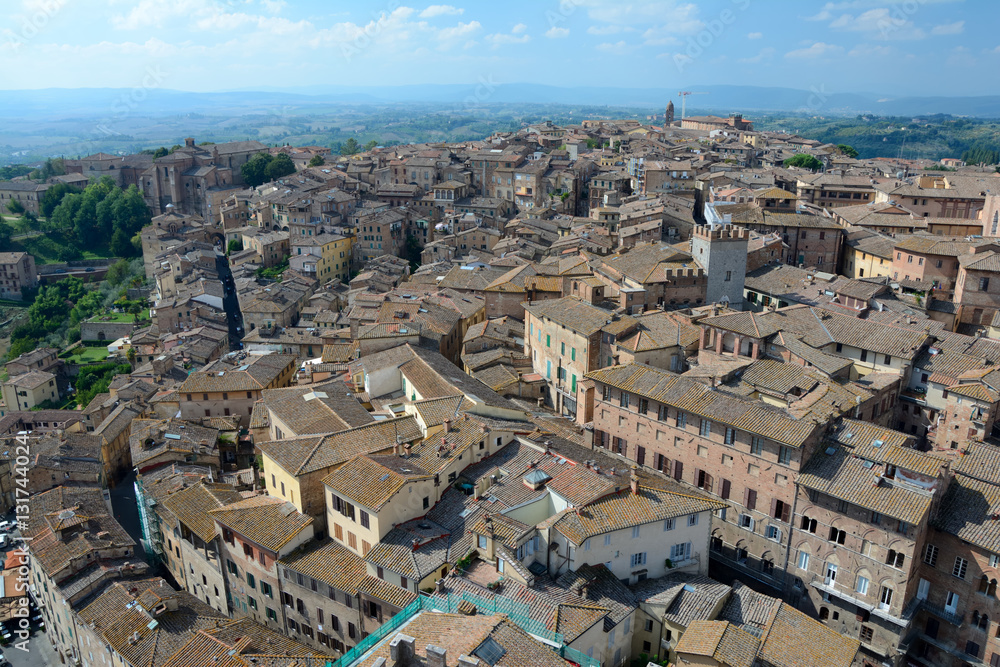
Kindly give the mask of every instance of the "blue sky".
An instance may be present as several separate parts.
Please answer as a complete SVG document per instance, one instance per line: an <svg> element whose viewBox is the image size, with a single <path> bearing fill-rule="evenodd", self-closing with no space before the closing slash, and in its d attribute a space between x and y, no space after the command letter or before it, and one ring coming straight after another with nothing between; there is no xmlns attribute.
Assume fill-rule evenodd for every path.
<svg viewBox="0 0 1000 667"><path fill-rule="evenodd" d="M387 85L433 83L543 83L565 86L596 85L696 90L698 83L778 86L841 92L867 91L898 95L998 94L1000 1L992 0L848 0L841 2L758 0L548 0L429 4L398 0L340 2L329 0L1 0L0 7L0 89L63 87L135 87L154 81L157 86L179 90L208 91L317 85Z"/></svg>

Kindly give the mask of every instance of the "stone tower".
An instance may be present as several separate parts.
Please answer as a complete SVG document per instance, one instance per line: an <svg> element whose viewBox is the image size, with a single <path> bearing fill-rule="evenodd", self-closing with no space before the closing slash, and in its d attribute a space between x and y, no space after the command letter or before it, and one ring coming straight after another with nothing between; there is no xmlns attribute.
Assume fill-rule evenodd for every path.
<svg viewBox="0 0 1000 667"><path fill-rule="evenodd" d="M705 226L696 226L692 235L691 248L692 256L703 268L707 276L706 303L728 303L729 307L736 310L743 310L743 292L746 273L749 233L745 228L728 225L712 228Z"/></svg>
<svg viewBox="0 0 1000 667"><path fill-rule="evenodd" d="M664 123L664 127L670 126L673 122L674 118L674 105L671 99L666 107L665 114Z"/></svg>

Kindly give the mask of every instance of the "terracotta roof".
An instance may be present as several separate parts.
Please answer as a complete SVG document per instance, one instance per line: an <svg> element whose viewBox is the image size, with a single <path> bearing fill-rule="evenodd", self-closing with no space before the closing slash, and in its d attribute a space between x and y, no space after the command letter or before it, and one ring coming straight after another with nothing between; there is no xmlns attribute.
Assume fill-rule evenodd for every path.
<svg viewBox="0 0 1000 667"><path fill-rule="evenodd" d="M236 502L221 508L209 511L210 516L224 526L231 529L255 543L275 553L279 553L282 547L313 523L313 518L299 513L290 502L267 496L258 496Z"/></svg>
<svg viewBox="0 0 1000 667"><path fill-rule="evenodd" d="M859 651L860 642L839 633L782 602L761 640L759 657L774 667L799 667L806 664L812 667L850 667Z"/></svg>
<svg viewBox="0 0 1000 667"><path fill-rule="evenodd" d="M163 499L161 503L181 522L204 542L209 543L216 537L216 524L208 512L242 501L242 497L235 489L226 484L215 484L202 482L193 486L179 490Z"/></svg>
<svg viewBox="0 0 1000 667"><path fill-rule="evenodd" d="M673 650L679 654L684 654L708 657L728 667L752 667L755 661L760 642L756 637L726 621L695 620L687 627Z"/></svg>
<svg viewBox="0 0 1000 667"><path fill-rule="evenodd" d="M638 493L625 492L609 494L575 511L567 511L552 527L579 546L590 537L622 529L695 513L721 509L726 503L705 498L640 486Z"/></svg>
<svg viewBox="0 0 1000 667"><path fill-rule="evenodd" d="M359 582L367 576L364 560L356 554L334 540L326 540L322 542L311 541L278 561L283 567L310 577L337 589L352 594L357 593Z"/></svg>

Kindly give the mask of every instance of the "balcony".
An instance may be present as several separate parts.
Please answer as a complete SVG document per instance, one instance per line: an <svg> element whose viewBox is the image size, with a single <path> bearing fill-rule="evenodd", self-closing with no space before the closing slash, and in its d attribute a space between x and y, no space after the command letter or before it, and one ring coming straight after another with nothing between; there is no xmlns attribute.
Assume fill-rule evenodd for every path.
<svg viewBox="0 0 1000 667"><path fill-rule="evenodd" d="M914 598L907 607L903 615L906 618L912 618L918 611L923 610L957 627L961 626L964 622L963 615L956 613L958 610L950 610L944 606L932 603L928 600L924 599Z"/></svg>
<svg viewBox="0 0 1000 667"><path fill-rule="evenodd" d="M875 616L904 628L908 626L913 616L905 612L900 618L891 614L891 607L885 608L881 603L873 605L858 598L852 592L847 592L834 581L828 583L824 580L817 579L808 583L813 587L828 594L851 603L868 611Z"/></svg>

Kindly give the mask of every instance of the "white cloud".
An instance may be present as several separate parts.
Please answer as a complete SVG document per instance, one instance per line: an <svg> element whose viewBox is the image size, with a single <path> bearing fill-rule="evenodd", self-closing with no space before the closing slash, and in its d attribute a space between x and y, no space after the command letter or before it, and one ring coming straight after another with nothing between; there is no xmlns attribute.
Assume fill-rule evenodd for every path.
<svg viewBox="0 0 1000 667"><path fill-rule="evenodd" d="M807 59L811 59L834 56L843 53L843 48L839 46L820 42L814 42L811 46L801 49L791 51L785 54L785 58L795 59L800 58Z"/></svg>
<svg viewBox="0 0 1000 667"><path fill-rule="evenodd" d="M568 28L563 28L553 27L544 33L546 37L552 39L557 39L569 37L570 31Z"/></svg>
<svg viewBox="0 0 1000 667"><path fill-rule="evenodd" d="M516 34L520 34L525 32L528 28L527 24L522 23L518 23L512 28L511 32L516 35Z"/></svg>
<svg viewBox="0 0 1000 667"><path fill-rule="evenodd" d="M938 25L932 28L931 34L936 35L953 35L962 33L964 29L964 25L965 21L958 21L954 23Z"/></svg>
<svg viewBox="0 0 1000 667"><path fill-rule="evenodd" d="M447 15L459 15L463 14L465 10L463 8L459 8L449 5L431 5L418 14L422 18L430 18Z"/></svg>
<svg viewBox="0 0 1000 667"><path fill-rule="evenodd" d="M747 35L747 39L754 40L760 39L763 37L763 33L759 32L752 32Z"/></svg>
<svg viewBox="0 0 1000 667"><path fill-rule="evenodd" d="M622 26L660 24L672 26L672 32L685 34L699 31L704 25L698 18L699 9L695 3L687 3L676 0L649 0L645 2L622 2L618 0L574 0L575 4L585 7L591 19L603 24L609 24Z"/></svg>
<svg viewBox="0 0 1000 667"><path fill-rule="evenodd" d="M451 43L466 39L474 33L478 31L482 28L481 24L477 21L472 21L468 23L459 22L456 26L442 29L437 33L437 39L445 46L451 45Z"/></svg>
<svg viewBox="0 0 1000 667"><path fill-rule="evenodd" d="M831 29L877 34L881 39L909 40L923 39L926 35L922 29L918 28L907 18L905 13L883 7L868 10L857 15L849 14L842 14L828 24Z"/></svg>
<svg viewBox="0 0 1000 667"><path fill-rule="evenodd" d="M614 55L625 55L633 51L635 47L627 42L623 40L615 43L602 43L596 46L597 50Z"/></svg>
<svg viewBox="0 0 1000 667"><path fill-rule="evenodd" d="M115 28L130 30L152 26L161 27L166 20L179 17L193 17L202 16L211 10L202 0L141 0L127 14L111 16L111 23Z"/></svg>
<svg viewBox="0 0 1000 667"><path fill-rule="evenodd" d="M603 26L591 26L587 29L587 33L593 35L607 35L616 34L622 32L625 28L615 25L607 25Z"/></svg>
<svg viewBox="0 0 1000 667"><path fill-rule="evenodd" d="M260 0L261 6L267 11L274 14L280 13L287 5L286 0Z"/></svg>
<svg viewBox="0 0 1000 667"><path fill-rule="evenodd" d="M749 57L738 59L737 62L748 64L759 64L773 57L776 51L776 49L772 47L765 47L759 51L757 55Z"/></svg>
<svg viewBox="0 0 1000 667"><path fill-rule="evenodd" d="M486 36L485 40L495 49L505 45L516 44L523 44L530 41L530 36L526 35L518 36L510 34L500 33Z"/></svg>
<svg viewBox="0 0 1000 667"><path fill-rule="evenodd" d="M889 56L893 51L890 47L882 45L859 44L854 48L849 51L847 55L854 58L876 58Z"/></svg>
<svg viewBox="0 0 1000 667"><path fill-rule="evenodd" d="M677 45L682 43L682 40L672 34L672 29L668 26L660 26L647 29L642 35L645 45L655 45L659 46L670 45Z"/></svg>

